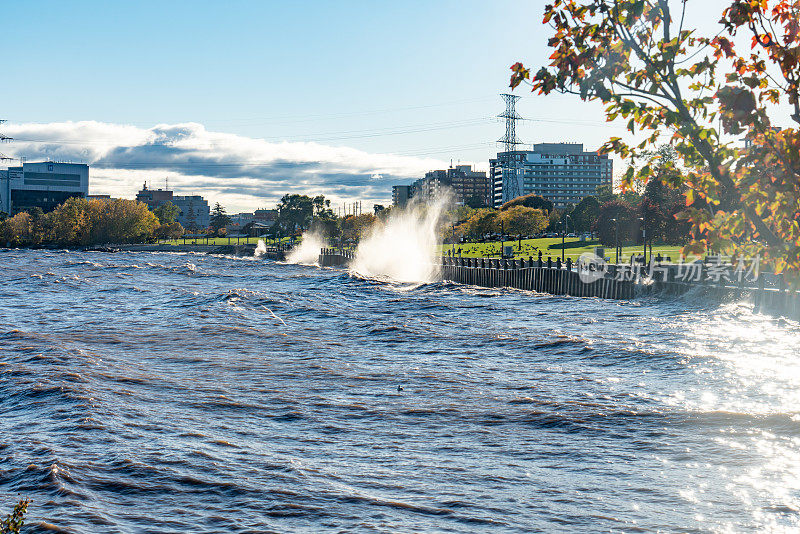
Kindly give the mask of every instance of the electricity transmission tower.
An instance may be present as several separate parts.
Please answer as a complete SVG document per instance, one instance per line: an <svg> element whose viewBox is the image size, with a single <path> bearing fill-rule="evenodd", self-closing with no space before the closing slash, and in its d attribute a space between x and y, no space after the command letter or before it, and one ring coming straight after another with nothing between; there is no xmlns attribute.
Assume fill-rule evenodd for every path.
<svg viewBox="0 0 800 534"><path fill-rule="evenodd" d="M520 164L517 160L517 157L511 154L521 142L516 136L516 121L523 118L515 111L515 104L521 97L510 94L500 94L506 105L506 110L497 117L505 119L505 135L497 141L504 145L505 156L497 156L502 158L503 162L502 166L503 202L519 197L522 193L521 181L524 170L524 164Z"/></svg>
<svg viewBox="0 0 800 534"><path fill-rule="evenodd" d="M520 96L509 94L500 94L506 105L505 111L497 116L505 119L505 135L497 141L503 143L505 151L509 152L514 150L516 145L523 144L516 136L515 129L516 121L523 118L516 112L515 107L516 101L520 99Z"/></svg>
<svg viewBox="0 0 800 534"><path fill-rule="evenodd" d="M12 139L12 138L5 135L0 132L0 142L13 140ZM7 156L2 153L0 153L0 161L7 160L12 160L13 158ZM0 120L0 124L1 124L7 121L4 120Z"/></svg>

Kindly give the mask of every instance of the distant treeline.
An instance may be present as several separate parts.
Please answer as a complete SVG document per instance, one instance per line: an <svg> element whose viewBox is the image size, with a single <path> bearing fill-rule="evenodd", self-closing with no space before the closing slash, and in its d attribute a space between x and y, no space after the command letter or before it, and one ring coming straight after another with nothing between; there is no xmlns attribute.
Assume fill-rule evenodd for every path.
<svg viewBox="0 0 800 534"><path fill-rule="evenodd" d="M180 224L174 221L174 214L170 214L162 220L144 204L135 200L121 199L110 200L77 198L69 199L51 212L45 213L39 208L21 212L0 221L0 246L89 246L105 244L120 244L149 242L159 238L176 238L184 233Z"/></svg>

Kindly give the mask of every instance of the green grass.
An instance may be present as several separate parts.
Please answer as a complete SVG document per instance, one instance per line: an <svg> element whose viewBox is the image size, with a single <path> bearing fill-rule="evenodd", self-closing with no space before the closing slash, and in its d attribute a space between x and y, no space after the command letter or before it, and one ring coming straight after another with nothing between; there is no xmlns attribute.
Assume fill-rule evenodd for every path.
<svg viewBox="0 0 800 534"><path fill-rule="evenodd" d="M554 261L561 256L561 238L540 238L536 239L523 239L521 250L517 240L506 240L504 245L513 245L514 252L516 257L537 257L540 250L545 260L550 255ZM484 243L465 243L453 245L448 244L441 246L441 252L445 254L449 250L461 248L462 257L498 257L501 249L501 243L497 241ZM582 254L586 252L593 252L594 247L599 245L596 241L586 241L583 246L577 238L569 238L565 240L566 247L564 253L565 259L571 257L574 261ZM674 262L680 255L680 246L653 245L653 255L670 256ZM623 247L620 262L627 262L632 254L642 254L642 245ZM605 255L614 261L614 246L605 248Z"/></svg>
<svg viewBox="0 0 800 534"><path fill-rule="evenodd" d="M506 240L505 245L513 245L515 256L526 258L530 256L537 258L540 249L544 259L551 255L553 261L561 257L561 238L539 238L537 239L523 239L521 251L517 240ZM462 249L462 257L499 257L500 247L500 241L483 243L464 243L455 245L455 250ZM575 261L583 252L592 252L597 243L596 241L587 241L583 244L576 238L566 238L565 258L570 257ZM217 237L208 239L208 245L247 244L257 244L259 240L264 240L270 246L274 241L256 237L238 239ZM653 247L653 255L660 253L664 256L670 256L675 262L680 254L681 246L666 246L660 245ZM642 254L642 246L624 246L620 261L627 262L631 254ZM186 244L206 244L206 238L186 239ZM184 243L183 239L162 241L161 244L179 245ZM606 247L605 252L606 256L614 260L614 247ZM440 247L440 252L445 254L452 249L452 245L447 244ZM290 238L283 238L281 242L290 243Z"/></svg>

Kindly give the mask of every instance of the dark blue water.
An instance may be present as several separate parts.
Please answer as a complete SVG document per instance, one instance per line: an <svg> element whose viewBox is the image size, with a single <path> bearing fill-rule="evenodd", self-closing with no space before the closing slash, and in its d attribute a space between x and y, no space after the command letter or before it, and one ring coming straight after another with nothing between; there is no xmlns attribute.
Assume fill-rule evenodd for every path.
<svg viewBox="0 0 800 534"><path fill-rule="evenodd" d="M249 259L169 254L2 251L0 255L0 512L8 512L17 496L31 496L28 532L534 532L787 530L800 527L800 330L796 324L752 314L744 304L714 306L690 300L614 302L465 287L446 283L411 286L360 279L344 272Z"/></svg>

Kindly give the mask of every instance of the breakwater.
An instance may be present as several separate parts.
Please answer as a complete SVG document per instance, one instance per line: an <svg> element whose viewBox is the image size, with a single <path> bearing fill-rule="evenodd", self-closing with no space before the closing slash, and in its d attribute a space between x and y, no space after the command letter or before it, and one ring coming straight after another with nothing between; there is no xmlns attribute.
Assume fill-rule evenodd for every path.
<svg viewBox="0 0 800 534"><path fill-rule="evenodd" d="M597 297L611 299L628 299L635 296L635 283L612 276L605 276L587 283L582 280L578 272L572 268L571 262L562 266L560 260L556 263L529 259L448 258L444 256L441 260L442 279L485 287L506 287L548 293L555 295L566 295L580 297Z"/></svg>
<svg viewBox="0 0 800 534"><path fill-rule="evenodd" d="M253 256L256 248L254 244L229 244L224 245L214 244L191 244L140 244L122 245L115 247L122 251L133 252L189 252L215 254L221 254L241 256Z"/></svg>
<svg viewBox="0 0 800 534"><path fill-rule="evenodd" d="M343 267L348 265L355 257L355 253L349 250L329 248L323 248L320 252L318 263L321 267Z"/></svg>
<svg viewBox="0 0 800 534"><path fill-rule="evenodd" d="M288 245L270 246L259 246L255 244L194 244L143 244L121 245L113 248L120 251L133 252L160 252L183 253L200 253L239 256L255 256L282 261L286 259L286 252L291 249Z"/></svg>
<svg viewBox="0 0 800 534"><path fill-rule="evenodd" d="M800 320L800 293L786 285L782 277L767 273L760 273L755 277L735 276L731 267L719 263L655 264L647 266L620 264L607 264L602 266L602 272L581 272L580 268L569 259L564 263L547 258L509 259L441 257L438 262L442 279L459 283L492 288L510 288L577 297L594 297L619 300L648 296L674 296L692 293L721 302L749 300L756 310ZM353 257L353 253L332 249L321 249L319 261L320 266L347 266Z"/></svg>

